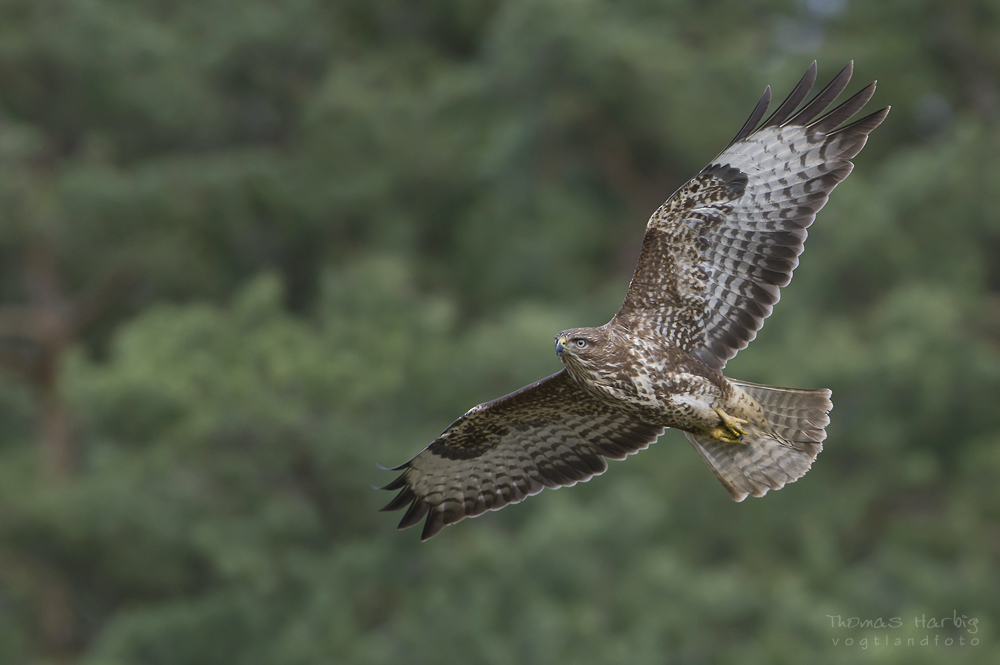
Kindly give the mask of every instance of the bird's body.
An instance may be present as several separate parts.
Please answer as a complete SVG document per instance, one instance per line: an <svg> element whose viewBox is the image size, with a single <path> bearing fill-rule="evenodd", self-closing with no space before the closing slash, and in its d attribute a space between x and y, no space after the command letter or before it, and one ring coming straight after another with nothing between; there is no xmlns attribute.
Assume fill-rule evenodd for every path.
<svg viewBox="0 0 1000 665"><path fill-rule="evenodd" d="M719 372L663 339L636 335L612 322L600 328L577 329L566 331L557 336L557 354L571 377L586 391L606 404L655 425L695 432L708 431L720 425L721 420L715 409L736 409L742 393ZM572 340L586 340L586 347L576 349ZM560 344L560 338L570 342Z"/></svg>
<svg viewBox="0 0 1000 665"><path fill-rule="evenodd" d="M422 539L430 538L445 525L517 502L548 487L569 486L606 471L607 459L621 459L648 446L667 428L680 429L736 502L778 488L803 476L821 449L832 406L830 390L799 390L754 384L723 376L724 364L754 338L796 268L808 228L836 185L846 178L869 133L885 119L888 107L844 126L874 94L874 82L833 110L826 110L849 83L851 64L809 102L799 108L816 79L815 63L773 115L761 122L770 99L769 88L738 135L716 159L669 198L649 219L637 267L620 310L604 326L567 330L556 336L556 351L565 368L554 375L468 411L419 454L398 468L403 473L384 489L401 490L384 510L407 509L399 528L410 527L426 517Z"/></svg>

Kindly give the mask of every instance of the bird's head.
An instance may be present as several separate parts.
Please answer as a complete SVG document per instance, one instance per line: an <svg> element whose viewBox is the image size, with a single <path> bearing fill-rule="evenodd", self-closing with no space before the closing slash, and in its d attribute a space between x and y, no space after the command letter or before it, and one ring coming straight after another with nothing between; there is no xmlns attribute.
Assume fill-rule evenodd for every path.
<svg viewBox="0 0 1000 665"><path fill-rule="evenodd" d="M555 336L555 350L561 361L569 367L583 368L593 365L601 356L608 341L607 329L603 328L577 328L564 331Z"/></svg>

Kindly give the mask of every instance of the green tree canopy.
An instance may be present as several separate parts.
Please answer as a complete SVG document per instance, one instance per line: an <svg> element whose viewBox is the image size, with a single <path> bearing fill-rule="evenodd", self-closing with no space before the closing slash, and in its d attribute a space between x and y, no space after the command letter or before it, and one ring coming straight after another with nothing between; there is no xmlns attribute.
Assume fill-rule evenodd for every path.
<svg viewBox="0 0 1000 665"><path fill-rule="evenodd" d="M10 0L0 4L0 366L0 573L0 662L163 665L341 663L994 663L1000 658L999 435L996 425L1000 372L1000 7L984 0L743 2L488 0L245 0ZM558 370L550 335L608 319L623 298L648 213L730 141L767 83L780 97L815 58L826 81L849 59L857 61L853 90L878 77L876 102L894 107L818 219L795 277L758 339L729 366L736 377L779 385L833 388L835 407L825 450L805 480L764 498L734 505L676 431L593 482L451 527L425 545L376 510L391 497L370 489L392 479L374 465L403 463L466 409ZM904 621L891 631L831 624L837 616ZM975 627L921 628L917 618L975 617ZM953 645L875 645L886 633L893 639L952 638ZM25 322L52 315L61 334L49 338ZM42 454L53 436L67 446L63 467Z"/></svg>

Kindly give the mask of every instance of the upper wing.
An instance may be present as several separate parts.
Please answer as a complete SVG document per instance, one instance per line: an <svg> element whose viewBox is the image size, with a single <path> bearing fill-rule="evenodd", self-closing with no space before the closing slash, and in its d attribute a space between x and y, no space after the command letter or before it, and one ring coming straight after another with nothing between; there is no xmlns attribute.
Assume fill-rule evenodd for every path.
<svg viewBox="0 0 1000 665"><path fill-rule="evenodd" d="M548 487L570 486L604 472L608 466L603 458L624 459L626 455L648 447L663 432L663 428L638 421L620 411L614 410L582 390L565 370L491 402L476 406L455 422L422 452L396 469L404 472L384 489L402 491L382 510L390 511L409 506L398 527L408 528L427 516L421 539L427 540L446 525L515 503Z"/></svg>
<svg viewBox="0 0 1000 665"><path fill-rule="evenodd" d="M885 119L889 106L841 128L874 95L874 82L833 110L819 117L849 83L854 63L850 63L813 100L795 112L816 81L815 61L786 100L758 127L771 99L769 87L737 137L710 165L671 196L649 219L639 261L625 300L614 320L631 329L652 329L717 370L753 339L779 298L779 287L789 284L810 225L836 185L845 179L854 166L849 160L864 147L869 133Z"/></svg>

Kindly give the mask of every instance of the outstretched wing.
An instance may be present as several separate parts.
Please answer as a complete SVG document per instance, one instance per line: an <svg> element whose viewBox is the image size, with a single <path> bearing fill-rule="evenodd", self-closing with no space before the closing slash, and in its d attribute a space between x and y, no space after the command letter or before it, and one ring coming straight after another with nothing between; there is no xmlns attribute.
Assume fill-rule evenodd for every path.
<svg viewBox="0 0 1000 665"><path fill-rule="evenodd" d="M779 298L779 288L789 283L810 226L832 190L849 175L854 165L849 161L864 147L869 133L886 118L887 107L843 127L868 101L876 90L874 82L833 110L820 116L848 85L854 66L851 62L814 99L795 112L816 81L815 61L789 96L767 120L760 122L771 100L769 87L737 137L710 165L670 197L649 219L638 265L616 321L632 329L652 329L712 367L722 370L728 360L750 343Z"/></svg>
<svg viewBox="0 0 1000 665"><path fill-rule="evenodd" d="M398 527L411 527L427 516L421 539L431 538L446 525L515 503L548 487L571 486L607 470L605 458L620 459L647 447L663 432L663 428L639 421L620 411L611 408L583 391L564 370L494 401L476 406L445 430L431 445L397 469L404 472L384 489L401 491L382 511L398 510L409 506Z"/></svg>

